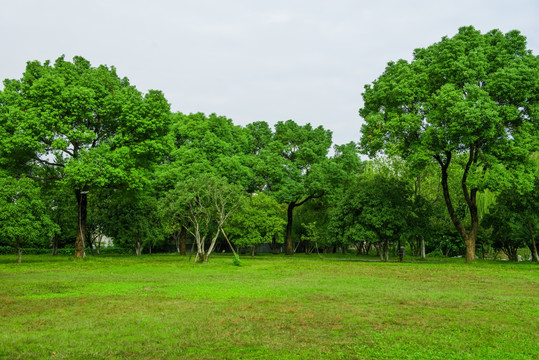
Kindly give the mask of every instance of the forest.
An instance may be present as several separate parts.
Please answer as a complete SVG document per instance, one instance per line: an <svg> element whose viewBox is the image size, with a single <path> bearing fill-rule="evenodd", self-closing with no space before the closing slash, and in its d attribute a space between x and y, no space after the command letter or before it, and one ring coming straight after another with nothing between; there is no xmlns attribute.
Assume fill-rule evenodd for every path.
<svg viewBox="0 0 539 360"><path fill-rule="evenodd" d="M383 261L398 257L461 256L471 263L477 258L539 261L536 242L539 226L539 60L527 47L526 38L516 30L504 34L496 29L484 34L472 27L462 27L455 36L413 51L413 60L390 62L379 78L365 86L358 121L364 121L357 143L333 144L331 129L287 120L270 124L258 120L241 127L225 116L214 114L172 112L164 93L155 89L142 93L112 66L94 66L85 58L75 57L70 61L61 56L53 62L29 61L20 79L6 79L0 97L0 253L18 255L47 252L72 254L77 258L102 252L132 253L173 252L192 256L194 262L207 262L215 252L247 253L266 252L293 254L300 252L309 254L337 252L376 256Z"/></svg>

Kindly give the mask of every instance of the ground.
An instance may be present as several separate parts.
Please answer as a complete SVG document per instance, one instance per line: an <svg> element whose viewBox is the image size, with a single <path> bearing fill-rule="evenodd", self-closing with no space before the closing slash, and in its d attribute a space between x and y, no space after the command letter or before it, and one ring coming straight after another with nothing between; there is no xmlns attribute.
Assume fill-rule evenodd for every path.
<svg viewBox="0 0 539 360"><path fill-rule="evenodd" d="M536 359L539 352L538 334L539 330L539 267L529 262L522 263L477 261L467 265L463 259L439 261L391 263L321 260L315 255L299 256L268 255L242 259L243 267L234 266L230 255L214 256L208 264L195 265L179 255L105 256L76 260L68 256L23 256L23 264L16 265L16 256L0 256L0 359L121 359L125 358L150 359L398 359Z"/></svg>

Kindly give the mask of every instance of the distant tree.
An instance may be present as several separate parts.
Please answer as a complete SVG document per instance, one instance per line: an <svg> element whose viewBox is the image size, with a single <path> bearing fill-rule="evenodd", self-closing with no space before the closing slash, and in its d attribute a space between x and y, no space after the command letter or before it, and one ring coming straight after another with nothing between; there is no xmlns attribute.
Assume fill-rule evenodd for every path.
<svg viewBox="0 0 539 360"><path fill-rule="evenodd" d="M471 27L462 27L453 38L444 37L441 41L423 49L415 49L413 62L403 60L389 63L384 73L370 85L366 85L363 97L365 103L359 114L366 120L362 130L361 148L372 156L381 152L390 155L397 155L412 163L423 164L433 161L439 165L443 195L450 218L466 246L466 261L474 261L479 222L477 196L479 191L488 188L499 189L515 183L522 190L530 187L529 154L539 147L539 124L536 120L539 115L539 59L526 49L526 38L516 30L504 34L497 30L483 34ZM462 166L460 189L466 205L469 225L458 214L448 180L450 166Z"/></svg>
<svg viewBox="0 0 539 360"><path fill-rule="evenodd" d="M496 199L496 201L489 209L489 213L485 218L483 222L483 226L492 230L493 246L504 251L509 258L516 261L517 249L527 246L530 250L533 260L539 263L539 259L535 237L539 227L539 173L537 173L534 182L534 186L530 191L521 193L515 195L515 190L507 190L500 193Z"/></svg>
<svg viewBox="0 0 539 360"><path fill-rule="evenodd" d="M177 183L176 187L168 192L162 200L171 215L170 219L183 225L194 238L197 249L197 254L194 262L203 262L208 261L211 254L215 247L218 238L221 233L226 237L226 232L222 228L231 215L239 206L245 193L243 189L237 185L230 184L223 178L210 174L202 174L198 177L193 177ZM208 238L210 243L206 247Z"/></svg>
<svg viewBox="0 0 539 360"><path fill-rule="evenodd" d="M32 180L24 177L17 179L10 177L0 176L0 236L2 242L14 247L18 254L18 262L21 263L23 247L38 245L42 247L49 238L59 231L58 226L52 222L49 216L49 212L41 198L40 190L36 183Z"/></svg>
<svg viewBox="0 0 539 360"><path fill-rule="evenodd" d="M285 210L278 202L271 197L263 193L250 195L230 217L230 219L224 227L232 242L239 247L253 247L252 253L254 256L254 246L267 243L283 243L283 230L286 224L284 217Z"/></svg>
<svg viewBox="0 0 539 360"><path fill-rule="evenodd" d="M331 227L336 237L341 237L350 244L361 240L377 242L381 259L387 261L389 257L389 242L396 242L400 243L401 235L408 227L408 221L411 205L410 200L411 194L403 181L396 178L390 178L377 174L373 175L365 175L359 178L355 184L346 191L337 206L332 213Z"/></svg>
<svg viewBox="0 0 539 360"><path fill-rule="evenodd" d="M129 83L128 78L119 78L115 68L106 66L92 67L88 61L81 57L74 57L73 62L65 61L63 55L52 64L48 61L42 64L37 61L28 62L21 80L4 80L4 90L0 93L0 162L14 173L25 173L38 180L64 180L74 192L78 207L77 223L78 227L75 245L75 257L84 257L88 193L109 186L133 189L142 187L147 176L147 170L155 159L167 153L163 139L166 133L169 116L169 105L161 92L151 89L145 96Z"/></svg>
<svg viewBox="0 0 539 360"><path fill-rule="evenodd" d="M327 154L332 142L331 137L331 131L325 129L321 126L314 128L309 124L301 126L291 120L284 122L278 122L275 126L275 133L266 151L260 151L259 155L265 168L261 172L266 178L266 188L279 202L287 204L287 223L285 235L286 249L286 254L290 255L294 253L292 234L294 210L311 199L318 198L324 195L328 184L323 178L324 174L323 164L327 161Z"/></svg>
<svg viewBox="0 0 539 360"><path fill-rule="evenodd" d="M126 246L133 246L137 257L141 255L145 245L150 251L157 241L163 237L164 231L163 220L159 215L157 207L157 200L146 192L141 190L115 192L108 200L107 204L104 208L106 219L103 220L103 227L102 231L113 238L115 245Z"/></svg>
<svg viewBox="0 0 539 360"><path fill-rule="evenodd" d="M483 226L491 229L490 235L494 249L501 250L505 253L510 260L517 261L518 259L518 249L526 245L525 238L525 234L519 233L518 229L522 229L521 225L522 223L516 213L512 213L507 207L502 204L496 204L491 208L491 212L485 216L482 222Z"/></svg>
<svg viewBox="0 0 539 360"><path fill-rule="evenodd" d="M58 249L67 246L73 247L73 241L76 237L77 231L77 206L75 196L71 188L61 181L56 181L52 182L47 182L43 183L41 188L42 197L49 211L49 217L58 227L59 231L54 234L50 239L51 251L52 255L57 255Z"/></svg>

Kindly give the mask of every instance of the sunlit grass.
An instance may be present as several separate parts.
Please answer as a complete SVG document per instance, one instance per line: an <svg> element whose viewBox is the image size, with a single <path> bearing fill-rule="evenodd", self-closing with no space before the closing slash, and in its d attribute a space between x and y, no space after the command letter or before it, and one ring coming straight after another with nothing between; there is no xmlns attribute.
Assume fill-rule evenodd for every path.
<svg viewBox="0 0 539 360"><path fill-rule="evenodd" d="M140 257L91 257L79 262L69 257L25 256L21 265L14 264L14 256L0 256L0 358L108 359L113 358L268 359L534 359L538 355L539 278L537 265L529 263L479 262L469 265L462 260L446 262L382 263L321 260L314 255L289 257L268 255L255 258L242 257L243 267L232 266L232 257L214 257L208 264L196 265L177 255L154 255Z"/></svg>

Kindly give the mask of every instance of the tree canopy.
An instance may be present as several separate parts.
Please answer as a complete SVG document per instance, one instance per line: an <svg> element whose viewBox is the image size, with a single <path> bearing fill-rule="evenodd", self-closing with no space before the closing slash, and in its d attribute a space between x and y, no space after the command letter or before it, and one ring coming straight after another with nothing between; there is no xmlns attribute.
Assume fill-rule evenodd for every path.
<svg viewBox="0 0 539 360"><path fill-rule="evenodd" d="M42 64L37 61L28 62L21 80L4 80L4 89L0 94L0 155L2 165L16 173L30 170L34 178L63 180L75 191L79 209L78 214L79 226L76 243L76 256L84 257L84 238L87 207L87 194L91 189L108 186L120 186L128 188L142 188L146 176L145 171L156 158L166 153L166 146L162 140L166 133L169 117L169 104L160 91L150 90L145 96L129 83L128 78L119 78L115 68L102 65L93 68L88 61L81 57L74 57L73 62L66 61L62 55L52 64L47 61Z"/></svg>
<svg viewBox="0 0 539 360"><path fill-rule="evenodd" d="M497 30L482 34L472 27L462 27L453 38L444 37L441 41L426 48L416 49L412 62L401 60L389 63L382 75L370 85L366 85L363 97L365 103L359 114L366 120L362 128L361 148L371 156L381 152L390 155L397 155L420 167L433 160L439 165L444 197L450 218L466 245L466 259L473 262L479 222L477 207L477 192L487 188L499 189L511 184L517 184L522 188L529 188L531 181L528 163L529 154L539 147L539 59L526 49L526 38L516 30L504 34ZM462 165L461 190L469 211L470 223L468 229L455 210L448 183L448 169L450 165Z"/></svg>

